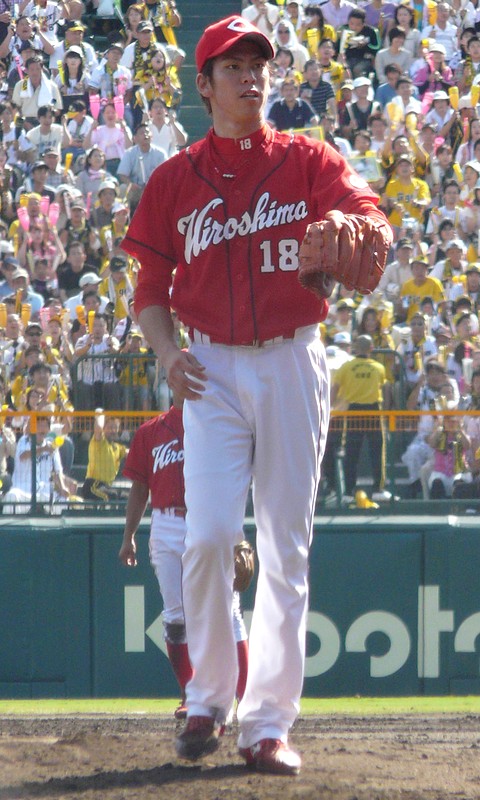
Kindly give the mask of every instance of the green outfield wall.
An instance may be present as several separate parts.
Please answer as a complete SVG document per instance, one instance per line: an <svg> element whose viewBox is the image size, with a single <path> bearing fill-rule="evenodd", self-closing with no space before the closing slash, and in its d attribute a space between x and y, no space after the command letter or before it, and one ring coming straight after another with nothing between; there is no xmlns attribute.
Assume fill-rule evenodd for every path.
<svg viewBox="0 0 480 800"><path fill-rule="evenodd" d="M311 552L310 571L311 593L304 692L307 696L480 694L480 568L480 529L474 517L353 517L318 518ZM148 519L138 533L139 566L132 570L121 566L117 556L123 533L121 518L74 518L1 520L0 527L0 698L60 697L171 696L178 693L164 651L160 596L148 558ZM253 603L253 588L242 597L247 623ZM254 540L254 526L246 520L246 533Z"/></svg>

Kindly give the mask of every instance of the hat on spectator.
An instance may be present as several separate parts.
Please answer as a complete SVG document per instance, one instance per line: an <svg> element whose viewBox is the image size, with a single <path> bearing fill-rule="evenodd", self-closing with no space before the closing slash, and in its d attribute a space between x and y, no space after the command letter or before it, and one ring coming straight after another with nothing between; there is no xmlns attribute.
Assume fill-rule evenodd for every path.
<svg viewBox="0 0 480 800"><path fill-rule="evenodd" d="M335 344L351 344L351 334L347 331L340 331L334 335L333 342Z"/></svg>
<svg viewBox="0 0 480 800"><path fill-rule="evenodd" d="M459 239L455 238L450 240L445 244L445 252L453 248L455 249L459 249L462 253L465 253L465 246L463 242Z"/></svg>
<svg viewBox="0 0 480 800"><path fill-rule="evenodd" d="M117 49L121 51L123 54L124 48L123 44L119 41L115 41L110 43L105 52L106 53L113 49Z"/></svg>
<svg viewBox="0 0 480 800"><path fill-rule="evenodd" d="M63 183L55 187L55 194L63 193L67 192L69 194L73 197L83 197L82 192L74 186L70 184Z"/></svg>
<svg viewBox="0 0 480 800"><path fill-rule="evenodd" d="M6 255L3 260L4 266L15 267L13 268L18 268L21 266L18 260L14 257L10 255Z"/></svg>
<svg viewBox="0 0 480 800"><path fill-rule="evenodd" d="M480 264L477 262L472 263L468 264L465 270L465 274L474 273L480 273Z"/></svg>
<svg viewBox="0 0 480 800"><path fill-rule="evenodd" d="M474 159L469 161L465 163L464 168L464 169L468 167L472 169L477 172L478 175L480 175L480 163L478 160Z"/></svg>
<svg viewBox="0 0 480 800"><path fill-rule="evenodd" d="M437 132L438 128L438 127L436 123L432 121L425 121L422 125L421 129L420 133L421 132L426 129L431 129L433 132Z"/></svg>
<svg viewBox="0 0 480 800"><path fill-rule="evenodd" d="M458 108L459 110L463 109L474 108L474 107L471 100L470 95L463 95L463 96L459 98L458 104Z"/></svg>
<svg viewBox="0 0 480 800"><path fill-rule="evenodd" d="M65 23L64 30L66 31L70 30L77 31L85 31L85 27L81 21L77 20L70 20Z"/></svg>
<svg viewBox="0 0 480 800"><path fill-rule="evenodd" d="M240 16L234 15L214 23L206 28L197 45L195 55L197 71L201 72L206 62L210 59L221 55L242 40L253 40L259 45L266 59L270 61L274 56L274 51L270 40L255 26Z"/></svg>
<svg viewBox="0 0 480 800"><path fill-rule="evenodd" d="M348 80L341 84L340 90L347 89L353 90L354 86L352 81Z"/></svg>
<svg viewBox="0 0 480 800"><path fill-rule="evenodd" d="M449 97L447 93L442 90L438 90L433 93L432 102L433 100L433 102L437 100L445 100L449 101Z"/></svg>
<svg viewBox="0 0 480 800"><path fill-rule="evenodd" d="M418 256L414 256L411 260L411 266L412 266L417 263L423 264L425 267L429 268L430 266L429 262L427 257L423 255L416 255Z"/></svg>
<svg viewBox="0 0 480 800"><path fill-rule="evenodd" d="M77 196L73 197L70 203L70 207L73 209L74 208L80 208L85 211L85 204L83 200L83 196L79 195L81 196Z"/></svg>
<svg viewBox="0 0 480 800"><path fill-rule="evenodd" d="M133 338L134 337L143 338L143 335L140 329L132 327L129 332L131 337Z"/></svg>
<svg viewBox="0 0 480 800"><path fill-rule="evenodd" d="M42 333L42 328L39 322L29 322L26 327L25 330L27 334L33 330L40 330Z"/></svg>
<svg viewBox="0 0 480 800"><path fill-rule="evenodd" d="M425 314L420 311L416 311L412 316L410 319L410 323L411 323L413 319L421 319L425 324Z"/></svg>
<svg viewBox="0 0 480 800"><path fill-rule="evenodd" d="M14 253L14 249L13 242L12 242L8 240L2 240L4 241L0 241L0 257L4 256L4 261L5 259L5 255L7 254Z"/></svg>
<svg viewBox="0 0 480 800"><path fill-rule="evenodd" d="M140 22L138 26L137 27L137 32L149 31L153 32L154 29L153 24L150 20L145 20L141 22Z"/></svg>
<svg viewBox="0 0 480 800"><path fill-rule="evenodd" d="M26 270L20 266L18 266L11 275L11 279L24 278L28 280L29 276L27 270Z"/></svg>
<svg viewBox="0 0 480 800"><path fill-rule="evenodd" d="M100 194L103 190L108 189L112 189L116 191L117 191L118 185L114 180L110 180L106 179L100 183L97 194Z"/></svg>
<svg viewBox="0 0 480 800"><path fill-rule="evenodd" d="M73 54L78 56L83 59L83 52L81 48L77 45L72 45L67 48L65 52L65 56L66 58L69 54Z"/></svg>
<svg viewBox="0 0 480 800"><path fill-rule="evenodd" d="M181 56L182 58L186 58L186 51L179 47L175 45L165 45L165 49L171 62L176 56Z"/></svg>
<svg viewBox="0 0 480 800"><path fill-rule="evenodd" d="M453 322L457 328L459 324L466 319L471 319L471 315L470 311L464 310L455 315Z"/></svg>
<svg viewBox="0 0 480 800"><path fill-rule="evenodd" d="M397 164L401 162L402 161L406 161L412 165L414 164L414 162L413 158L410 154L406 153L402 153L397 156Z"/></svg>
<svg viewBox="0 0 480 800"><path fill-rule="evenodd" d="M46 161L44 161L40 159L35 162L32 166L32 171L39 169L43 169L48 170L48 168L45 162Z"/></svg>
<svg viewBox="0 0 480 800"><path fill-rule="evenodd" d="M94 272L86 272L79 280L79 288L83 288L87 285L96 285L102 282L102 278Z"/></svg>
<svg viewBox="0 0 480 800"><path fill-rule="evenodd" d="M426 360L424 366L425 372L429 372L433 369L446 373L446 367L437 360L433 358Z"/></svg>
<svg viewBox="0 0 480 800"><path fill-rule="evenodd" d="M112 213L115 214L118 212L126 210L127 212L129 209L128 203L118 200L113 204L112 209Z"/></svg>
<svg viewBox="0 0 480 800"><path fill-rule="evenodd" d="M340 310L344 308L348 308L351 309L355 308L355 304L353 300L350 298L344 298L340 300L339 300L336 305L336 310Z"/></svg>
<svg viewBox="0 0 480 800"><path fill-rule="evenodd" d="M446 51L444 46L438 42L434 41L430 43L429 47L429 51L430 53L437 52L441 53L445 56L446 55Z"/></svg>
<svg viewBox="0 0 480 800"><path fill-rule="evenodd" d="M110 261L109 266L111 272L126 271L128 266L126 259L119 256L113 256Z"/></svg>
<svg viewBox="0 0 480 800"><path fill-rule="evenodd" d="M359 76L353 80L353 88L356 89L362 86L371 86L371 81L368 77L364 76Z"/></svg>
<svg viewBox="0 0 480 800"><path fill-rule="evenodd" d="M414 246L412 240L406 237L402 237L397 240L396 248L397 250L403 248L409 248L413 250Z"/></svg>
<svg viewBox="0 0 480 800"><path fill-rule="evenodd" d="M442 323L438 325L438 327L433 332L436 337L444 336L446 338L451 339L452 337L451 331L449 327Z"/></svg>
<svg viewBox="0 0 480 800"><path fill-rule="evenodd" d="M47 155L55 155L59 156L61 154L60 153L59 149L52 145L50 145L44 150L43 154L44 158Z"/></svg>

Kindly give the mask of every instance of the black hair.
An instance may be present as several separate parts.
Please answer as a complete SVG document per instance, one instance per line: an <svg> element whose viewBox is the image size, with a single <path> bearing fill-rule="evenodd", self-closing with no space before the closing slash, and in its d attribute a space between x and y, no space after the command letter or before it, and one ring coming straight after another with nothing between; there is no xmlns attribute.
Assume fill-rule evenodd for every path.
<svg viewBox="0 0 480 800"><path fill-rule="evenodd" d="M398 26L398 12L399 8L403 8L407 10L409 12L410 18L409 23L410 21L410 28L414 28L414 10L410 7L406 5L400 5L402 6L397 6L397 7L394 13L394 19Z"/></svg>
<svg viewBox="0 0 480 800"><path fill-rule="evenodd" d="M366 16L366 12L362 9L358 8L354 8L348 15L348 21L352 18L356 18L361 20L365 23Z"/></svg>
<svg viewBox="0 0 480 800"><path fill-rule="evenodd" d="M406 32L404 28L400 26L395 26L390 29L390 30L388 34L390 44L393 40L395 38L402 37L404 40L406 37Z"/></svg>

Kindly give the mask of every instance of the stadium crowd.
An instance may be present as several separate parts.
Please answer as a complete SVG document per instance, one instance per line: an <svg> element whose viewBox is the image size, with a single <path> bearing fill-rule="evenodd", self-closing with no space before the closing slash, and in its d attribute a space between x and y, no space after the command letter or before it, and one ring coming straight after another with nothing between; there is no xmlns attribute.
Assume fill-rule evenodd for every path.
<svg viewBox="0 0 480 800"><path fill-rule="evenodd" d="M5 503L29 502L33 454L27 418L8 416L8 411L48 410L37 434L37 491L40 497L109 498L130 437L117 420L98 411L94 428L78 433L64 411L167 410L170 402L168 388L136 322L132 300L140 265L121 250L122 240L150 173L189 142L182 123L182 16L174 0L132 2L125 0L0 0L0 297L1 399L0 474ZM241 13L271 39L275 50L266 119L279 130L298 130L330 142L372 186L395 231L395 243L378 290L366 298L337 285L322 332L331 371L334 409L373 413L383 408L437 411L423 418L401 458L408 472L408 497L480 497L480 420L473 415L448 416L442 410L480 410L480 112L480 0L406 2L330 0L317 2L245 2ZM364 426L331 427L322 486L325 495L335 490L337 453L346 451L345 503L353 501L363 437L369 445L375 502L392 499L385 487L385 428L379 419ZM83 437L92 454L82 488L72 477ZM188 345L188 333L176 318L179 341ZM95 471L103 447L106 467Z"/></svg>

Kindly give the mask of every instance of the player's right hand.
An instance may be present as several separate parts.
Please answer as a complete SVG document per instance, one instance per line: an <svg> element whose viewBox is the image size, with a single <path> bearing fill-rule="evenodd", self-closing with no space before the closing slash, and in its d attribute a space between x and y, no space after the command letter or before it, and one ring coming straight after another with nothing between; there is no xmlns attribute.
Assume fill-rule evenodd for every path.
<svg viewBox="0 0 480 800"><path fill-rule="evenodd" d="M133 567L137 565L136 552L136 545L134 541L122 542L122 546L119 552L119 558L122 563L126 566Z"/></svg>
<svg viewBox="0 0 480 800"><path fill-rule="evenodd" d="M188 352L176 349L172 351L170 355L164 360L164 365L166 372L168 385L177 398L181 400L196 400L201 399L201 393L205 390L204 381L206 380L205 367L198 361L194 355Z"/></svg>

